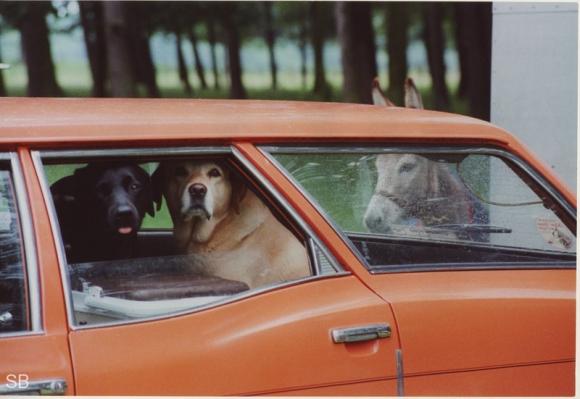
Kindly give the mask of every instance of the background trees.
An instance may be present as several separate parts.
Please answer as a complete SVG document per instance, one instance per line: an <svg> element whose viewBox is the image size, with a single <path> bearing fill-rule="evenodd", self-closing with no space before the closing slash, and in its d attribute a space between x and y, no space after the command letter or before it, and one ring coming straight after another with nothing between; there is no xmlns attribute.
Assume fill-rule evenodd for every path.
<svg viewBox="0 0 580 399"><path fill-rule="evenodd" d="M378 75L393 101L402 105L403 81L407 75L414 77L424 95L428 107L470 113L481 118L489 118L489 99L491 47L491 7L490 3L320 2L115 2L57 0L50 2L0 1L0 56L13 67L0 73L0 94L42 96L76 95L107 96L272 98L370 102L370 82ZM76 47L73 58L63 45ZM69 27L66 31L59 27L65 19Z"/></svg>

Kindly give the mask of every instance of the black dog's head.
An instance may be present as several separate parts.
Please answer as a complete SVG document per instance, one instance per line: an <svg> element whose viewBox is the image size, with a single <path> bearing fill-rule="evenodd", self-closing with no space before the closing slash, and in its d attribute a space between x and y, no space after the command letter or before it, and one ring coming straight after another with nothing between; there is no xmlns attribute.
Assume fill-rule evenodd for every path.
<svg viewBox="0 0 580 399"><path fill-rule="evenodd" d="M74 175L61 179L50 188L56 201L68 201L75 210L76 215L80 214L85 223L90 223L85 228L95 234L107 234L110 238L134 236L139 228L146 213L154 216L154 209L149 175L135 163L107 162L95 162L76 170Z"/></svg>

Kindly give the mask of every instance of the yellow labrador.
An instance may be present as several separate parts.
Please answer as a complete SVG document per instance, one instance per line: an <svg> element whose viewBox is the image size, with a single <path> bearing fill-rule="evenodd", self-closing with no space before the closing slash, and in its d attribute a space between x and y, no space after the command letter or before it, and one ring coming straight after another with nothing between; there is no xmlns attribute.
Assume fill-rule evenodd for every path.
<svg viewBox="0 0 580 399"><path fill-rule="evenodd" d="M250 288L304 277L311 274L306 248L271 212L269 208L228 169L223 162L204 160L164 161L153 174L153 182L159 207L161 200L161 194L165 197L174 226L174 237L180 251L184 253L192 253L201 257L204 273L227 279L245 282Z"/></svg>

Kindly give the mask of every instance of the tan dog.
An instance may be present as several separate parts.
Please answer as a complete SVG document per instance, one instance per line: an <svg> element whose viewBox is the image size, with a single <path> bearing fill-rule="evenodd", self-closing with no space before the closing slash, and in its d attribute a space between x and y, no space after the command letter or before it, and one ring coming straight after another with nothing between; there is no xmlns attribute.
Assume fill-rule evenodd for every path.
<svg viewBox="0 0 580 399"><path fill-rule="evenodd" d="M197 254L201 259L205 273L227 279L245 282L251 288L288 280L297 279L311 274L306 248L286 227L277 220L268 207L231 172L224 162L204 160L162 162L152 177L159 207L162 193L165 198L174 224L174 236L179 250L183 253Z"/></svg>

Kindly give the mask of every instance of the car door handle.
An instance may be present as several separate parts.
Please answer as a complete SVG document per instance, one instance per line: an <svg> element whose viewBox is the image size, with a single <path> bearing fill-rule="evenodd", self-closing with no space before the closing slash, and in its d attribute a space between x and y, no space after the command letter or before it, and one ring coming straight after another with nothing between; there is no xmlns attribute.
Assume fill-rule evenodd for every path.
<svg viewBox="0 0 580 399"><path fill-rule="evenodd" d="M334 343L348 343L365 341L378 339L389 338L391 335L391 328L389 324L372 324L364 326L347 328L335 329L332 330L332 336Z"/></svg>
<svg viewBox="0 0 580 399"><path fill-rule="evenodd" d="M43 395L48 395L52 396L57 395L64 395L66 392L67 384L64 379L55 379L35 381L21 380L23 379L16 380L16 379L6 384L0 384L0 395L21 395L25 394L28 395L32 394Z"/></svg>

